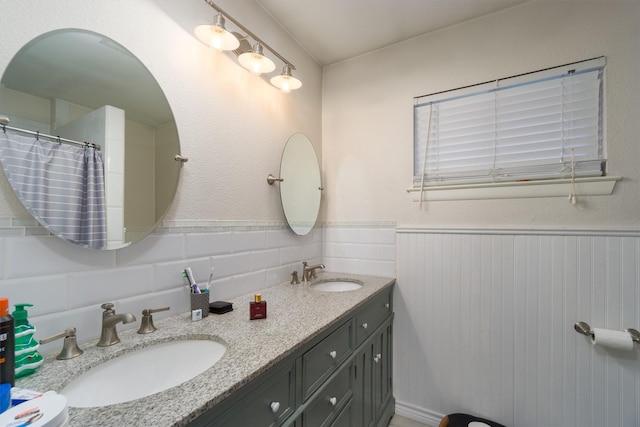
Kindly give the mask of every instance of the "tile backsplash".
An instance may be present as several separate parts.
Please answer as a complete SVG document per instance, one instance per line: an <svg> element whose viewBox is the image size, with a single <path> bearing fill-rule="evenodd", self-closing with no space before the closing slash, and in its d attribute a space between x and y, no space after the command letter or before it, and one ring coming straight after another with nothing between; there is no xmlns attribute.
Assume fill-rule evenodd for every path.
<svg viewBox="0 0 640 427"><path fill-rule="evenodd" d="M288 280L292 271L301 269L301 261L306 260L313 263L322 262L322 228L315 229L307 236L296 236L282 223L199 221L173 221L132 246L114 251L97 251L77 247L52 236L0 236L0 296L8 297L12 310L15 303L32 303L28 317L37 329L36 338L40 339L60 332L70 327L76 327L79 341L84 342L97 338L100 334L101 312L100 305L105 302L114 302L116 312L131 312L138 318L138 322L118 326L119 330L138 327L142 309L171 306L171 311L156 313L157 319L189 311L189 291L184 285L180 270L191 266L198 282L206 282L212 267L214 276L211 288L211 300L223 300ZM54 342L40 348L45 353L59 350L61 342Z"/></svg>
<svg viewBox="0 0 640 427"><path fill-rule="evenodd" d="M142 309L170 306L172 310L155 314L158 319L189 311L189 294L181 275L182 268L191 267L198 282L206 282L214 266L211 300L223 300L289 280L292 270L301 273L301 262L324 263L328 271L395 277L395 223L335 223L317 227L307 236L296 236L282 222L212 221L167 221L153 233L132 246L113 251L97 251L77 247L50 235L0 235L0 296L8 297L12 310L15 303L32 303L28 317L37 329L36 338L41 339L76 326L79 342L84 342L97 338L100 333L101 313L100 304L113 301L117 312L131 312L139 319L136 323L118 326L118 330L138 327ZM59 341L41 347L44 353L58 350L62 346Z"/></svg>
<svg viewBox="0 0 640 427"><path fill-rule="evenodd" d="M324 230L323 261L329 271L371 275L383 277L396 277L396 241L395 222L378 222L350 223L327 223Z"/></svg>

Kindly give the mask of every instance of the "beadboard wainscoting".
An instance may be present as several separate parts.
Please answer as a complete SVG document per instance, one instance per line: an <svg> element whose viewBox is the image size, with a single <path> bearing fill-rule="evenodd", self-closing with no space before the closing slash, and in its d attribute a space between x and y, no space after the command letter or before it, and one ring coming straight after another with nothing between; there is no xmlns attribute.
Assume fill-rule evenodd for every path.
<svg viewBox="0 0 640 427"><path fill-rule="evenodd" d="M635 344L632 352L616 352L592 345L588 337L574 332L575 321L585 321L592 326L620 330L640 327L640 231L475 230L397 229L398 277L395 297L394 352L394 387L398 413L436 426L442 414L461 412L482 416L512 427L627 427L640 425L640 345Z"/></svg>
<svg viewBox="0 0 640 427"><path fill-rule="evenodd" d="M98 337L100 333L101 315L100 303L113 302L117 312L131 312L138 318L138 322L118 326L118 330L138 328L142 309L170 306L172 310L155 314L158 319L176 314L189 312L189 292L180 274L184 268L191 267L198 283L207 283L211 267L215 267L210 300L224 300L289 280L292 270L301 271L303 259L313 263L321 262L322 246L322 229L313 230L308 236L296 236L282 223L230 221L173 221L166 223L155 232L132 246L113 251L100 251L80 248L52 236L0 237L0 295L8 298L11 305L18 303L32 303L28 316L37 329L36 338L40 339L61 332L70 327L76 327L79 341L84 342ZM58 351L62 344L58 341L42 346L43 353Z"/></svg>

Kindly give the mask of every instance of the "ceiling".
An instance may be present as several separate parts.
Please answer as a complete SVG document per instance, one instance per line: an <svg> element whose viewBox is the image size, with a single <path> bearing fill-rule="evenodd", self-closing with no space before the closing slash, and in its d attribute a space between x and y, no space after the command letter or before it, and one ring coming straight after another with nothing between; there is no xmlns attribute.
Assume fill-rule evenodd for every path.
<svg viewBox="0 0 640 427"><path fill-rule="evenodd" d="M394 44L414 37L499 11L530 0L256 0L304 49L322 65L328 65Z"/></svg>

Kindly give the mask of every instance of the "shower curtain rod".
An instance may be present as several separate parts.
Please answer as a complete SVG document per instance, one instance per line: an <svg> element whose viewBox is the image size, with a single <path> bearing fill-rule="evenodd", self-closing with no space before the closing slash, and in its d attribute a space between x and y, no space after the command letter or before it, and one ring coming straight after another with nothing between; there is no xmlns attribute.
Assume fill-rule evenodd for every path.
<svg viewBox="0 0 640 427"><path fill-rule="evenodd" d="M90 147L100 151L100 146L94 143L82 142L56 136L45 134L38 131L33 131L19 128L8 125L9 119L5 117L0 117L0 125L5 133L7 129L19 132L25 133L36 136L36 139L39 139L40 137L52 140L53 142L64 143L82 146L83 147Z"/></svg>

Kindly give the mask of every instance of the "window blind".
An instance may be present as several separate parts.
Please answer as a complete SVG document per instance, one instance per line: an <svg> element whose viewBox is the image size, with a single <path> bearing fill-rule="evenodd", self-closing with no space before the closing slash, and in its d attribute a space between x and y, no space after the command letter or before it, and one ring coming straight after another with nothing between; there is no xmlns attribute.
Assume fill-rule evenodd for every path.
<svg viewBox="0 0 640 427"><path fill-rule="evenodd" d="M414 186L547 179L604 175L606 162L603 141L603 79L605 57L590 60L436 94L414 98Z"/></svg>

